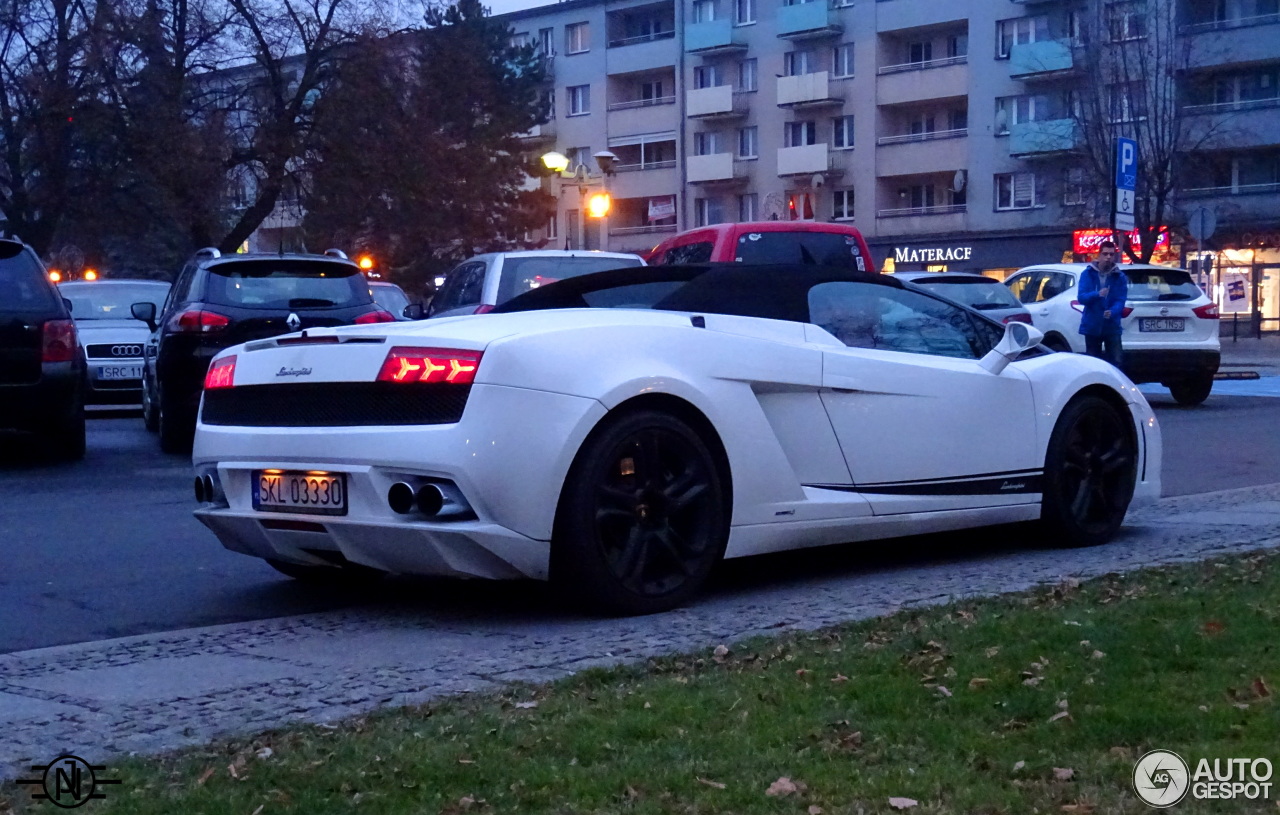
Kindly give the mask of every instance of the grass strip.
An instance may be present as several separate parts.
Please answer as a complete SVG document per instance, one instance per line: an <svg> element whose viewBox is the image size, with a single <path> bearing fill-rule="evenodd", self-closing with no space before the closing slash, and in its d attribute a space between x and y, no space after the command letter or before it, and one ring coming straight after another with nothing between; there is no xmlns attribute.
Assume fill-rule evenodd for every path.
<svg viewBox="0 0 1280 815"><path fill-rule="evenodd" d="M1271 687L1280 684L1280 553L1259 552L920 610L814 632L736 643L626 668L589 671L561 681L372 715L331 726L303 726L109 768L125 783L80 812L233 815L348 813L829 813L1146 813L1129 784L1135 760L1151 748L1170 749L1188 758L1267 757L1280 769L1280 716ZM1275 787L1269 801L1183 801L1178 813L1278 812ZM0 788L0 812L43 812L50 806L26 803L27 791Z"/></svg>

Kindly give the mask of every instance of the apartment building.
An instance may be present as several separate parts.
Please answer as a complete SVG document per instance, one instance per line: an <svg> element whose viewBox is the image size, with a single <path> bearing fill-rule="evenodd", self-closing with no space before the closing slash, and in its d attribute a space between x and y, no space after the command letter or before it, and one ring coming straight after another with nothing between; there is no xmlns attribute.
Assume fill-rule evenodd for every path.
<svg viewBox="0 0 1280 815"><path fill-rule="evenodd" d="M518 37L537 41L552 58L554 117L525 137L531 151L559 151L580 171L578 179L551 179L561 204L544 235L551 243L635 251L650 248L670 232L705 223L771 218L851 221L866 235L876 258L899 270L937 268L981 270L996 276L1025 264L1072 256L1074 230L1105 225L1088 206L1072 95L1084 79L1080 68L1085 10L1106 1L1111 31L1092 32L1090 46L1117 48L1144 38L1148 8L1139 0L619 0L571 0L502 16ZM1176 207L1211 206L1218 217L1218 249L1251 250L1250 261L1280 262L1280 75L1280 15L1276 0L1177 0L1176 36L1207 57L1177 81L1184 114L1211 122L1231 118L1230 137L1205 140L1206 153L1189 167ZM584 192L600 190L606 182L615 204L606 224L581 217ZM592 156L605 149L620 157L616 174L603 178Z"/></svg>

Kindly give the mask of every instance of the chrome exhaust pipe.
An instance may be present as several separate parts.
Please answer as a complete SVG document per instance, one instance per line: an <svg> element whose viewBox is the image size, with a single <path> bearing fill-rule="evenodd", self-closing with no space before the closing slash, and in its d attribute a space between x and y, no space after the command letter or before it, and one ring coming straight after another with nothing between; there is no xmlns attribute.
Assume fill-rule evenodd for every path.
<svg viewBox="0 0 1280 815"><path fill-rule="evenodd" d="M205 485L205 477L197 475L194 480L194 492L196 503L205 503L209 500Z"/></svg>
<svg viewBox="0 0 1280 815"><path fill-rule="evenodd" d="M206 474L202 477L203 487L204 501L209 502L213 502L218 501L218 490L214 479L211 474Z"/></svg>
<svg viewBox="0 0 1280 815"><path fill-rule="evenodd" d="M411 484L403 482L397 482L388 489L387 499L389 507L398 514L407 514L413 511L415 503L415 491Z"/></svg>
<svg viewBox="0 0 1280 815"><path fill-rule="evenodd" d="M471 509L454 484L429 483L419 488L416 497L418 511L424 515L434 517L463 515L471 512Z"/></svg>

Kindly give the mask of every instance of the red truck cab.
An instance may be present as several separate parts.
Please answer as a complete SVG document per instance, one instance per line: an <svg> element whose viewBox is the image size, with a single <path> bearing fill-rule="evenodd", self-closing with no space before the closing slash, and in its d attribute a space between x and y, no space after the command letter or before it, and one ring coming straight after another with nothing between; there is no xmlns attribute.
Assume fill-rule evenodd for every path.
<svg viewBox="0 0 1280 815"><path fill-rule="evenodd" d="M646 261L651 265L663 265L710 262L739 262L751 264L789 263L848 267L856 271L873 272L877 270L864 238L856 228L844 224L806 221L762 221L739 223L722 223L685 231L663 241L648 254Z"/></svg>

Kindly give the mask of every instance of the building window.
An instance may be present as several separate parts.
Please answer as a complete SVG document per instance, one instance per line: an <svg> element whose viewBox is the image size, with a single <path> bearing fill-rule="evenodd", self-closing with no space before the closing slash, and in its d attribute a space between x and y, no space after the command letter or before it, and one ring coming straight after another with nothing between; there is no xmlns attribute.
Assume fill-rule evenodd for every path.
<svg viewBox="0 0 1280 815"><path fill-rule="evenodd" d="M721 84L721 73L718 66L712 65L697 66L694 71L694 80L695 88L702 89L716 87Z"/></svg>
<svg viewBox="0 0 1280 815"><path fill-rule="evenodd" d="M558 219L557 215L553 213L549 218L546 228L546 238L550 240L558 238Z"/></svg>
<svg viewBox="0 0 1280 815"><path fill-rule="evenodd" d="M936 132L936 124L935 117L930 113L918 113L912 119L909 124L909 131L911 135L919 135L930 134Z"/></svg>
<svg viewBox="0 0 1280 815"><path fill-rule="evenodd" d="M784 146L789 147L812 145L817 143L817 133L816 122L811 121L785 122L784 129Z"/></svg>
<svg viewBox="0 0 1280 815"><path fill-rule="evenodd" d="M1085 170L1081 167L1068 167L1064 172L1062 205L1067 206L1079 206L1087 203L1087 182Z"/></svg>
<svg viewBox="0 0 1280 815"><path fill-rule="evenodd" d="M641 82L640 87L640 100L645 101L655 101L663 98L663 83L659 80Z"/></svg>
<svg viewBox="0 0 1280 815"><path fill-rule="evenodd" d="M574 172L580 164L590 170L592 159L591 148L588 146L569 148L566 155L569 159L569 163L568 172Z"/></svg>
<svg viewBox="0 0 1280 815"><path fill-rule="evenodd" d="M1028 209L1042 206L1036 174L1028 172L995 174L995 207L997 211Z"/></svg>
<svg viewBox="0 0 1280 815"><path fill-rule="evenodd" d="M912 209L923 209L935 207L935 188L931 185L921 184L900 188L899 197L905 207Z"/></svg>
<svg viewBox="0 0 1280 815"><path fill-rule="evenodd" d="M806 50L799 50L784 53L784 73L788 76L794 76L803 75L815 72L817 68L813 52Z"/></svg>
<svg viewBox="0 0 1280 815"><path fill-rule="evenodd" d="M693 17L693 23L703 23L710 22L716 19L715 14L715 0L696 0L692 3Z"/></svg>
<svg viewBox="0 0 1280 815"><path fill-rule="evenodd" d="M756 0L736 0L735 7L735 20L737 25L743 25L756 22Z"/></svg>
<svg viewBox="0 0 1280 815"><path fill-rule="evenodd" d="M717 154L723 151L720 148L720 133L716 132L698 132L694 134L694 149L695 155L704 156Z"/></svg>
<svg viewBox="0 0 1280 815"><path fill-rule="evenodd" d="M757 58L744 59L738 63L738 90L742 92L753 92L757 90Z"/></svg>
<svg viewBox="0 0 1280 815"><path fill-rule="evenodd" d="M1112 4L1107 10L1111 42L1121 42L1145 38L1147 34L1146 18L1147 14L1146 4L1142 2L1125 2Z"/></svg>
<svg viewBox="0 0 1280 815"><path fill-rule="evenodd" d="M832 53L832 75L837 78L850 77L854 76L854 46L851 42L834 46Z"/></svg>
<svg viewBox="0 0 1280 815"><path fill-rule="evenodd" d="M1013 46L1049 40L1049 18L1045 14L998 21L997 26L996 59L1008 59Z"/></svg>
<svg viewBox="0 0 1280 815"><path fill-rule="evenodd" d="M579 85L567 87L567 116L576 116L590 114L590 85Z"/></svg>
<svg viewBox="0 0 1280 815"><path fill-rule="evenodd" d="M530 37L529 32L519 32L511 35L510 40L510 45L514 48L523 48L530 44Z"/></svg>
<svg viewBox="0 0 1280 815"><path fill-rule="evenodd" d="M788 196L788 220L813 220L815 216L815 209L814 194L809 192L790 192Z"/></svg>
<svg viewBox="0 0 1280 815"><path fill-rule="evenodd" d="M742 194L737 196L738 210L738 222L753 221L757 219L758 203L758 197L756 193Z"/></svg>
<svg viewBox="0 0 1280 815"><path fill-rule="evenodd" d="M833 190L833 220L854 220L854 189Z"/></svg>
<svg viewBox="0 0 1280 815"><path fill-rule="evenodd" d="M967 130L967 109L953 109L948 112L948 120L949 130L954 131Z"/></svg>
<svg viewBox="0 0 1280 815"><path fill-rule="evenodd" d="M928 40L909 42L906 48L906 64L914 64L928 62L932 60L932 41Z"/></svg>
<svg viewBox="0 0 1280 815"><path fill-rule="evenodd" d="M755 126L740 128L738 134L738 158L743 159L753 159L758 157L758 128Z"/></svg>
<svg viewBox="0 0 1280 815"><path fill-rule="evenodd" d="M833 146L836 148L846 149L854 147L854 116L849 115L833 118Z"/></svg>
<svg viewBox="0 0 1280 815"><path fill-rule="evenodd" d="M967 34L955 34L947 36L947 56L951 58L967 57L968 39Z"/></svg>
<svg viewBox="0 0 1280 815"><path fill-rule="evenodd" d="M549 57L554 55L554 28L544 28L539 30L538 35L538 45L540 56Z"/></svg>
<svg viewBox="0 0 1280 815"><path fill-rule="evenodd" d="M565 30L566 34L566 54L572 54L587 52L590 47L589 23L581 22L567 25Z"/></svg>
<svg viewBox="0 0 1280 815"><path fill-rule="evenodd" d="M1110 117L1113 123L1130 122L1145 119L1147 114L1147 104L1145 83L1141 81L1113 84L1108 88Z"/></svg>
<svg viewBox="0 0 1280 815"><path fill-rule="evenodd" d="M705 226L723 222L725 220L722 207L717 199L707 198L696 198L695 203L695 226Z"/></svg>
<svg viewBox="0 0 1280 815"><path fill-rule="evenodd" d="M1023 95L996 98L995 135L1007 135L1013 125L1030 122L1047 120L1051 118L1049 97L1044 95Z"/></svg>

